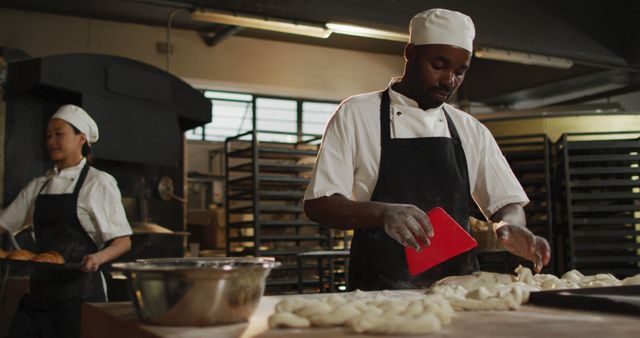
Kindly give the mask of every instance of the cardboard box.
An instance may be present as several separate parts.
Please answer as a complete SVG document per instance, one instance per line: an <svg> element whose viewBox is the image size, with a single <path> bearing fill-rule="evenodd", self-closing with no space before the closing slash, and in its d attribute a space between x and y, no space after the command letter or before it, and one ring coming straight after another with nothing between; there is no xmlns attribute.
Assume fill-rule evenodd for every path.
<svg viewBox="0 0 640 338"><path fill-rule="evenodd" d="M215 225L216 210L187 210L187 224L193 225L210 226Z"/></svg>

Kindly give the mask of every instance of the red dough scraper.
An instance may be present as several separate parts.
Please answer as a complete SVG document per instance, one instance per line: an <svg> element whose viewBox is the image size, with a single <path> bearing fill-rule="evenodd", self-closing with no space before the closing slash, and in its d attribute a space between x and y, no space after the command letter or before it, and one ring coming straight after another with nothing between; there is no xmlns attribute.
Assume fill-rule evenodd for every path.
<svg viewBox="0 0 640 338"><path fill-rule="evenodd" d="M405 247L405 252L410 275L415 276L449 259L474 248L478 245L475 239L468 233L452 218L448 215L444 209L438 207L426 212L434 230L434 237L430 239L431 245L424 248L419 252L413 248Z"/></svg>

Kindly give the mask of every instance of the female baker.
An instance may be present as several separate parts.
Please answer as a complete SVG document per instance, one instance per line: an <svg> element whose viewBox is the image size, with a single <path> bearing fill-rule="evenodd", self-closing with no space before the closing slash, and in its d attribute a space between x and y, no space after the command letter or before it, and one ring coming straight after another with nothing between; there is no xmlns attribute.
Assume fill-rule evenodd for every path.
<svg viewBox="0 0 640 338"><path fill-rule="evenodd" d="M98 128L95 122L82 108L72 105L63 105L49 120L46 132L46 147L55 166L43 176L33 179L7 208L0 213L0 236L7 231L16 232L23 224L33 224L38 251L58 251L68 263L80 263L80 270L62 270L38 269L31 278L29 293L22 298L10 328L8 337L80 337L80 315L82 302L106 302L106 294L104 278L98 269L101 265L118 257L129 250L131 229L125 215L116 181L112 176L89 166L86 157L91 151L90 144L98 140Z"/></svg>

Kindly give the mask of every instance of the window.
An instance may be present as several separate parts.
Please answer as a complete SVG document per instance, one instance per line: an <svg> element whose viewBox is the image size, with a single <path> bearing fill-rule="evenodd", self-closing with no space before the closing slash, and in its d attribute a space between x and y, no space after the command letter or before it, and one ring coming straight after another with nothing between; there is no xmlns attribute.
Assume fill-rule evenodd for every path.
<svg viewBox="0 0 640 338"><path fill-rule="evenodd" d="M252 129L252 114L253 96L248 94L244 94L210 91L205 91L204 96L212 100L212 121L202 127L198 127L184 133L187 139L198 140L224 141L226 137L233 136Z"/></svg>
<svg viewBox="0 0 640 338"><path fill-rule="evenodd" d="M263 98L256 98L257 129L260 131L271 131L288 134L262 133L258 136L260 141L271 141L292 143L297 141L297 102L294 100Z"/></svg>
<svg viewBox="0 0 640 338"><path fill-rule="evenodd" d="M302 119L303 117L302 130L302 134L310 134L321 135L324 131L326 124L330 117L338 107L338 103L310 102L303 102L302 107Z"/></svg>
<svg viewBox="0 0 640 338"><path fill-rule="evenodd" d="M252 123L255 103L256 123L256 129L267 133L260 133L260 141L285 142L289 143L298 141L299 135L304 135L303 139L307 139L311 135L321 135L328 120L339 104L335 102L325 102L302 100L283 97L271 97L241 93L236 93L208 90L203 92L204 96L210 99L212 103L212 121L202 127L198 127L186 132L185 138L192 140L224 141L227 137L234 136L253 129Z"/></svg>

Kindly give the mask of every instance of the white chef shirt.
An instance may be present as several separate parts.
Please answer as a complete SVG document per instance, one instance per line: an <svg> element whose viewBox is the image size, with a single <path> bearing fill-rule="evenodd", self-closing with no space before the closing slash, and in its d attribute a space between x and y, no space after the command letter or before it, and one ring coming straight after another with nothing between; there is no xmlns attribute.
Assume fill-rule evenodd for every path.
<svg viewBox="0 0 640 338"><path fill-rule="evenodd" d="M460 137L468 166L470 190L473 198L483 213L487 218L504 206L513 203L524 205L530 202L488 129L472 116L446 103L434 109L422 110L415 101L391 89L391 85L401 78L393 78L389 86L390 102L390 132L392 138L451 137L443 110L444 106L454 124ZM369 201L377 182L381 150L380 115L381 91L352 96L343 102L329 120L325 129L322 143L304 199L306 200L339 194L356 201Z"/></svg>
<svg viewBox="0 0 640 338"><path fill-rule="evenodd" d="M121 200L121 195L115 179L107 173L91 167L79 192L77 207L78 220L99 249L103 247L105 242L118 237L130 235L132 231L126 216ZM4 210L0 214L0 226L10 231L17 231L24 225L33 223L33 217L35 202L38 194L45 183L50 180L46 187L42 190L42 194L69 194L73 192L82 169L87 161L83 158L79 164L59 171L54 167L43 176L35 178L22 190L14 201Z"/></svg>

